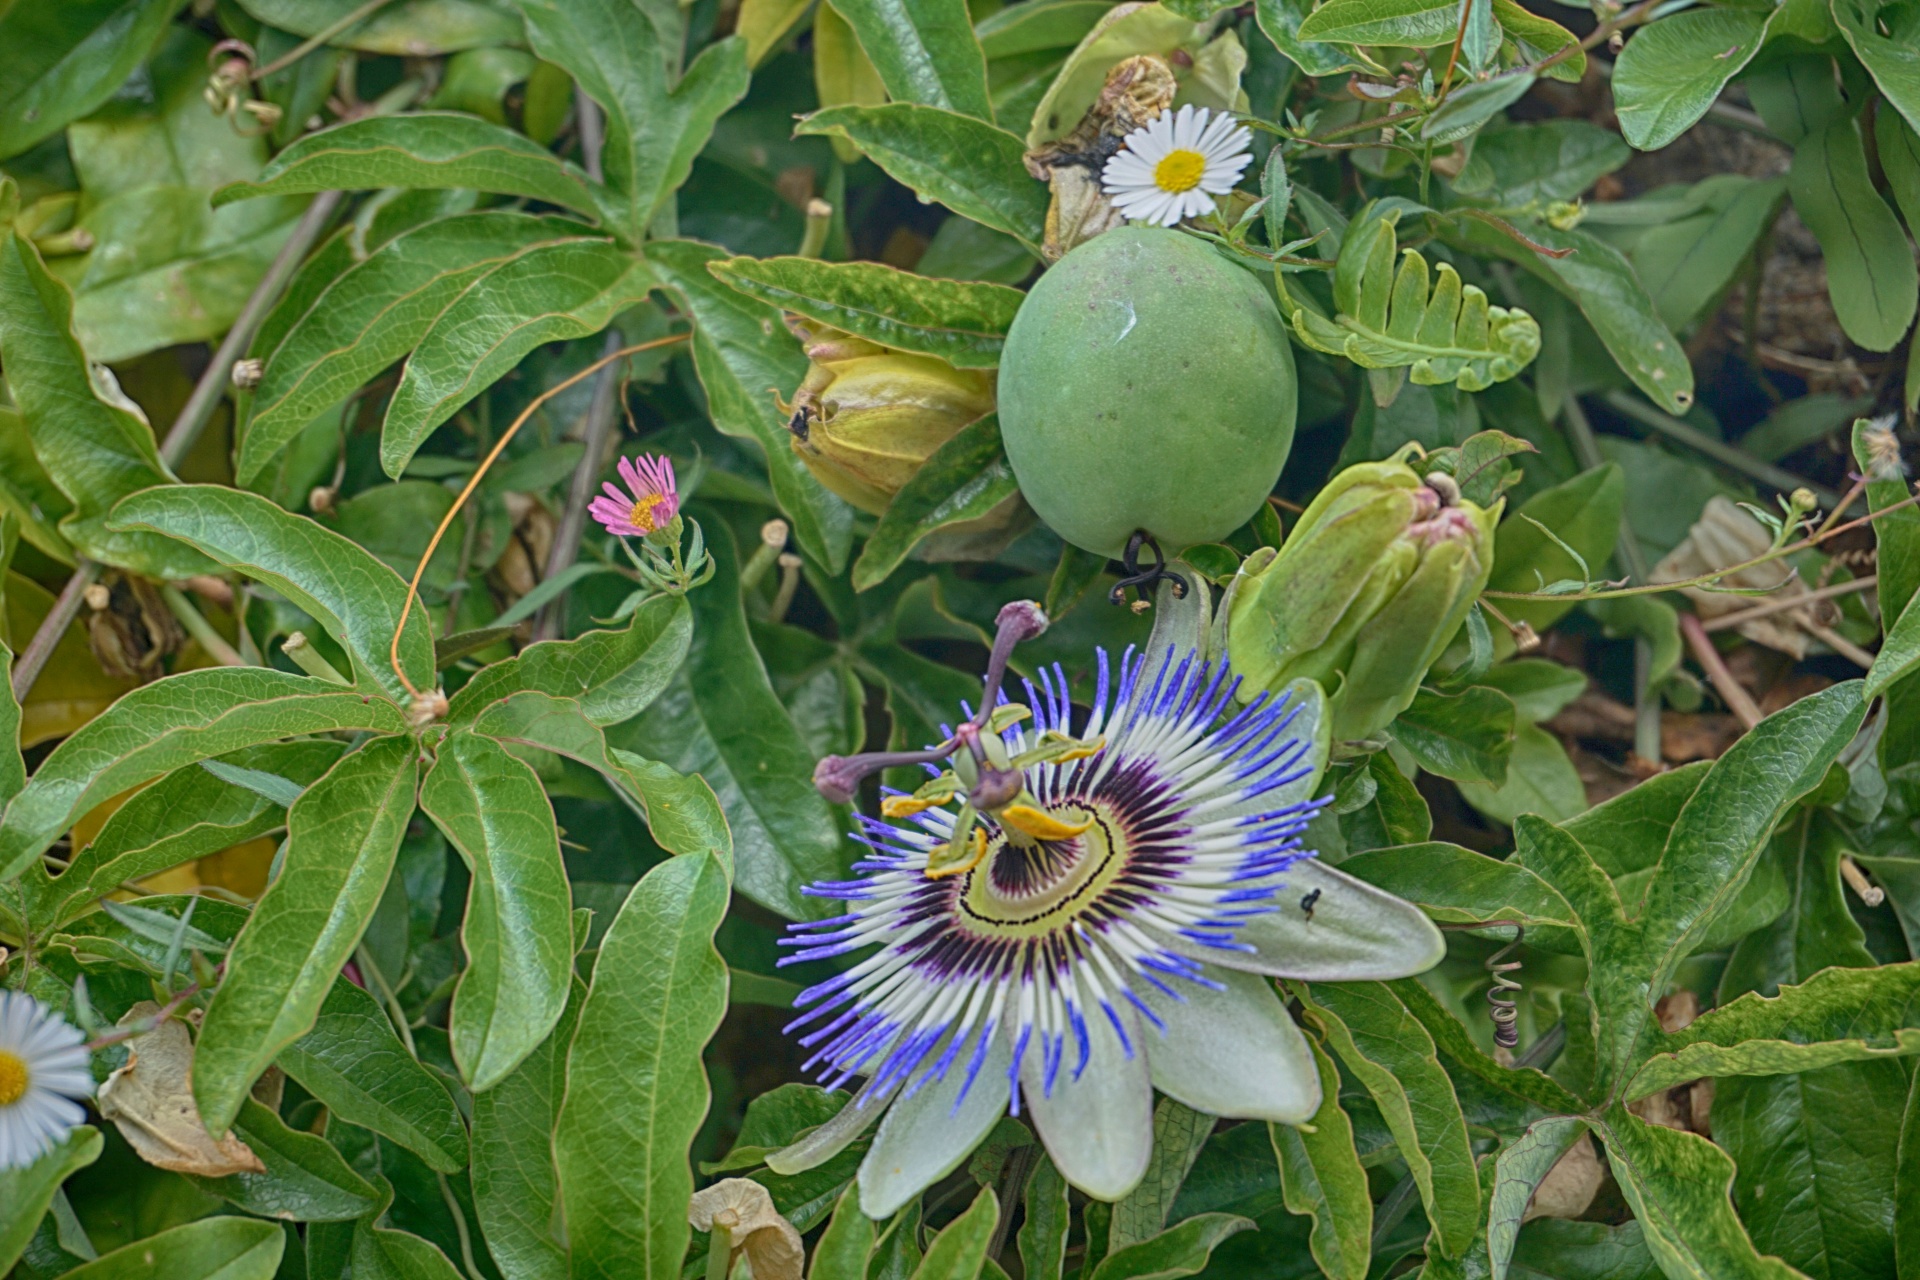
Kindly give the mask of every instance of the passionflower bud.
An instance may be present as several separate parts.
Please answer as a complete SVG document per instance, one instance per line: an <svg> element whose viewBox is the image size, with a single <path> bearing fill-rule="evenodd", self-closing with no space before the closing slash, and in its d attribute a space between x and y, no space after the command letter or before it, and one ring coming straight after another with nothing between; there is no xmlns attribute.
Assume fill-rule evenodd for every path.
<svg viewBox="0 0 1920 1280"><path fill-rule="evenodd" d="M894 350L798 317L788 323L803 344L811 362L805 379L781 411L787 416L794 451L827 489L864 511L879 515L932 454L963 427L995 409L994 376L990 371L959 369L936 357Z"/></svg>
<svg viewBox="0 0 1920 1280"><path fill-rule="evenodd" d="M1333 734L1342 740L1364 739L1383 727L1410 704L1428 668L1455 635L1493 568L1493 533L1503 503L1485 509L1463 498L1451 477L1438 473L1422 478L1401 452L1391 460L1349 466L1323 488L1275 556L1249 562L1234 594L1228 636L1230 661L1243 678L1242 697L1281 690L1298 677L1312 678L1329 690Z"/></svg>

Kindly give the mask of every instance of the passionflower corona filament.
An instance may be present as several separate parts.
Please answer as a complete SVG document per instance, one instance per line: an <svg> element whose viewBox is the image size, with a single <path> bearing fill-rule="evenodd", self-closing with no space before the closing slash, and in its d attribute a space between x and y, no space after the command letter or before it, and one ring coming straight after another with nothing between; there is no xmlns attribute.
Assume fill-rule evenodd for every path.
<svg viewBox="0 0 1920 1280"><path fill-rule="evenodd" d="M1208 1114L1301 1123L1318 1109L1321 1088L1309 1050L1268 978L1275 975L1317 981L1405 976L1432 966L1444 951L1438 932L1415 907L1316 862L1302 843L1327 745L1322 698L1310 681L1239 707L1232 673L1188 651L1126 652L1115 671L1101 652L1092 710L1080 721L1059 666L1025 686L1025 705L996 698L1009 632L1005 614L986 688L995 710L967 720L936 751L953 763L916 794L888 796L884 820L862 819L858 838L872 850L849 881L815 885L811 892L847 903L845 914L795 926L793 961L868 952L843 973L802 993L794 1029L832 1084L865 1075L867 1083L835 1119L768 1161L777 1172L797 1172L830 1157L885 1112L859 1176L863 1211L884 1218L959 1164L1005 1112L1028 1115L1065 1179L1096 1198L1118 1200L1141 1180L1151 1152L1153 1088ZM849 795L855 778L900 756L826 760L815 777L831 794Z"/></svg>
<svg viewBox="0 0 1920 1280"><path fill-rule="evenodd" d="M89 1058L82 1033L33 997L18 992L0 991L0 1170L23 1167L35 1161L86 1118L78 1100L91 1096L95 1085L87 1067Z"/></svg>
<svg viewBox="0 0 1920 1280"><path fill-rule="evenodd" d="M611 532L622 537L645 537L665 528L677 516L679 504L672 462L664 456L643 455L636 460L620 458L617 470L628 488L626 492L609 482L603 485L604 493L589 504L590 514Z"/></svg>

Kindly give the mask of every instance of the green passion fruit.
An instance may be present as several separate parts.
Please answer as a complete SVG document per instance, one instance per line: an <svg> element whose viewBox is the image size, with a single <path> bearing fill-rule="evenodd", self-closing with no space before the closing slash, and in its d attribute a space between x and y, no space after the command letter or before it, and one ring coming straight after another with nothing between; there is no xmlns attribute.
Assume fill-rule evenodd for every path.
<svg viewBox="0 0 1920 1280"><path fill-rule="evenodd" d="M1005 449L1024 495L1043 521L1065 540L1093 553L1117 558L1137 528L1156 538L1169 556L1191 544L1221 540L1252 518L1275 484L1291 449L1297 406L1296 374L1286 332L1276 305L1258 280L1195 237L1156 227L1130 226L1109 231L1074 249L1041 277L1015 316L999 364L999 417Z"/></svg>

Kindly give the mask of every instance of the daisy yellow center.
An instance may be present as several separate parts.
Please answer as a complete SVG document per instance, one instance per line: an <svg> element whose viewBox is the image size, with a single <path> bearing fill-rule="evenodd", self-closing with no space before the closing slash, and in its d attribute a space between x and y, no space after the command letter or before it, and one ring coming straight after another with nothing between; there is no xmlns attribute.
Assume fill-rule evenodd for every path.
<svg viewBox="0 0 1920 1280"><path fill-rule="evenodd" d="M629 523L643 534L650 534L658 529L664 522L656 518L656 512L661 504L659 499L654 497L646 497L635 503L629 515Z"/></svg>
<svg viewBox="0 0 1920 1280"><path fill-rule="evenodd" d="M1197 187L1204 173L1206 162L1205 156L1200 152L1184 149L1177 149L1170 152L1157 163L1154 170L1154 182L1161 190L1173 193L1182 193Z"/></svg>
<svg viewBox="0 0 1920 1280"><path fill-rule="evenodd" d="M25 1096L30 1080L27 1064L16 1054L0 1049L0 1108L12 1106Z"/></svg>

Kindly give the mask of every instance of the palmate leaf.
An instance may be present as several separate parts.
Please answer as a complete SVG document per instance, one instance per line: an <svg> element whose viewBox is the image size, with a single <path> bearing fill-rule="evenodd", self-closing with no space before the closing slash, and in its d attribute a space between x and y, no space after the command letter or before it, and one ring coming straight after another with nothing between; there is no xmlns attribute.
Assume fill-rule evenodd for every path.
<svg viewBox="0 0 1920 1280"><path fill-rule="evenodd" d="M1276 273L1282 306L1302 343L1316 350L1344 357L1366 369L1408 368L1412 382L1422 385L1454 384L1465 391L1478 391L1516 376L1540 351L1540 331L1537 322L1523 310L1491 306L1483 290L1463 283L1452 265L1440 262L1432 279L1424 256L1407 249L1395 271L1397 210L1369 218L1363 216L1342 242L1334 279L1336 313L1332 320L1322 315Z"/></svg>

